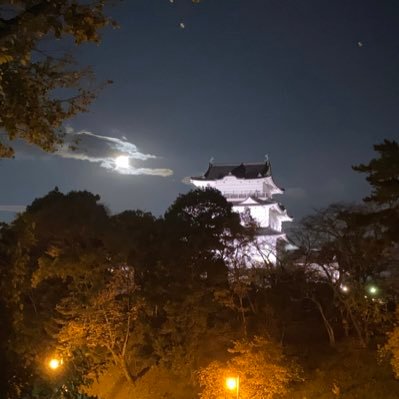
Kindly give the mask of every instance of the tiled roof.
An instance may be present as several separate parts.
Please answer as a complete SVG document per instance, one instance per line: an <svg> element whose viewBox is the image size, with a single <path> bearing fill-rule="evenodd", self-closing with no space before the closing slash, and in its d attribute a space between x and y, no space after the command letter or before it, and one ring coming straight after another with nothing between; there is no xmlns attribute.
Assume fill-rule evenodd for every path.
<svg viewBox="0 0 399 399"><path fill-rule="evenodd" d="M249 195L244 195L240 197L236 197L227 195L224 192L224 194L229 200L233 202L235 206L250 206L254 205L256 206L260 204L263 205L271 205L276 204L278 203L274 200L270 199L264 199L257 197L258 196L247 194ZM246 201L250 198L254 203L253 204Z"/></svg>
<svg viewBox="0 0 399 399"><path fill-rule="evenodd" d="M265 228L259 228L257 231L257 235L265 235L270 236L275 235L275 236L279 235L283 235L284 234L282 231L278 231L271 228L272 227L267 227Z"/></svg>
<svg viewBox="0 0 399 399"><path fill-rule="evenodd" d="M252 163L230 164L214 164L210 163L208 169L203 176L199 177L193 177L194 180L216 180L224 178L225 176L232 175L238 178L247 179L252 179L271 176L271 166L269 161L262 163Z"/></svg>

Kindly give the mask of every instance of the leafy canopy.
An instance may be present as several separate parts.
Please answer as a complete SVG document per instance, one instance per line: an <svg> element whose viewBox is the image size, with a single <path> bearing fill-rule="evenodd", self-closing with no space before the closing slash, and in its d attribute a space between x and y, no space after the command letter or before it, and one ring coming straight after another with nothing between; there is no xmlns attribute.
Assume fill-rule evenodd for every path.
<svg viewBox="0 0 399 399"><path fill-rule="evenodd" d="M76 46L86 42L99 44L100 40L100 30L109 25L116 26L115 22L106 15L105 6L115 4L121 0L0 0L0 135L4 137L0 142L0 157L13 157L14 151L11 142L19 138L46 151L54 151L59 144L63 142L64 132L62 128L63 122L77 114L86 111L101 87L95 83L93 73L90 68L82 68L76 65L70 54L62 49L69 46L73 42ZM191 0L193 4L201 0Z"/></svg>
<svg viewBox="0 0 399 399"><path fill-rule="evenodd" d="M399 204L399 144L395 141L384 140L383 143L374 145L374 150L379 153L379 157L373 159L367 164L361 164L353 167L354 170L367 174L367 180L371 185L373 190L370 196L366 197L365 201L373 202L379 205L386 205L393 206Z"/></svg>
<svg viewBox="0 0 399 399"><path fill-rule="evenodd" d="M72 58L67 54L59 56L61 39L72 39L76 45L86 42L100 42L99 29L114 23L105 15L104 6L111 1L103 0L94 0L90 2L71 0L0 0L0 131L4 131L6 140L0 143L0 157L10 157L15 153L9 142L16 139L22 139L47 151L52 151L62 141L63 135L61 128L63 121L86 109L95 97L96 91L93 85L93 75L90 69L81 69L76 66Z"/></svg>
<svg viewBox="0 0 399 399"><path fill-rule="evenodd" d="M378 152L378 157L374 158L367 164L358 165L353 167L356 171L367 174L367 180L370 184L372 188L371 195L365 198L365 202L371 203L374 207L374 211L369 213L368 222L375 225L380 225L387 240L394 244L397 242L397 238L399 234L399 144L395 141L384 140L384 143L374 145L375 152Z"/></svg>

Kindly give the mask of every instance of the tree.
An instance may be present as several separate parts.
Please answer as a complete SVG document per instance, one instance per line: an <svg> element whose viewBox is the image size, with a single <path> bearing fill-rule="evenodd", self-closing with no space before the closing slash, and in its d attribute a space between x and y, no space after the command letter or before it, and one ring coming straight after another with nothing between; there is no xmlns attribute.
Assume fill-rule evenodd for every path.
<svg viewBox="0 0 399 399"><path fill-rule="evenodd" d="M233 244L235 237L242 232L239 216L233 212L231 206L217 190L202 190L198 189L179 196L167 211L160 225L161 235L158 245L158 261L154 263L151 271L152 279L143 284L143 291L149 293L148 297L154 306L153 327L154 350L159 359L159 364L171 370L176 374L190 381L195 370L209 360L211 349L218 350L225 347L234 334L227 327L234 315L215 299L215 294L219 289L227 287L227 267L224 257L226 247Z"/></svg>
<svg viewBox="0 0 399 399"><path fill-rule="evenodd" d="M399 234L399 144L395 141L384 140L382 144L377 144L373 147L378 153L380 157L372 159L368 164L357 165L352 168L356 171L367 174L366 178L372 188L372 193L363 200L376 206L369 214L365 222L371 223L382 226L385 236L390 240L396 241Z"/></svg>
<svg viewBox="0 0 399 399"><path fill-rule="evenodd" d="M105 244L105 229L108 218L105 208L98 203L99 197L86 192L75 192L65 195L55 189L46 196L33 202L13 223L2 231L1 242L5 249L4 254L7 267L4 271L2 290L11 321L11 332L8 345L11 368L10 372L16 392L20 391L29 392L34 386L41 390L50 389L46 372L43 368L45 357L55 350L56 344L54 335L60 327L53 321L57 317L56 306L78 286L78 282L89 278L98 285L102 281L110 253ZM68 377L71 384L82 380L76 373Z"/></svg>
<svg viewBox="0 0 399 399"><path fill-rule="evenodd" d="M300 249L303 267L312 273L313 278L318 277L320 283L326 284L331 290L333 300L340 311L345 328L350 326L355 330L360 343L365 347L374 333L378 332L390 316L386 306L395 291L394 283L387 273L391 265L391 257L385 253L386 243L378 226L363 223L364 215L367 215L368 209L363 207L355 207L340 205L332 205L303 220L298 230L297 239L297 244Z"/></svg>
<svg viewBox="0 0 399 399"><path fill-rule="evenodd" d="M0 397L6 397L8 380L10 377L11 362L8 355L8 347L12 328L11 315L6 305L7 303L7 299L5 293L6 278L8 265L7 258L7 248L4 244L3 237L7 229L7 225L4 223L0 223L0 297L0 322L2 326L0 333L0 350L2 351L3 355L0 360Z"/></svg>
<svg viewBox="0 0 399 399"><path fill-rule="evenodd" d="M379 158L372 159L368 164L361 164L353 167L354 170L363 173L368 174L366 178L372 187L373 190L370 196L366 197L364 201L373 202L381 206L390 207L398 205L399 201L399 144L395 141L384 140L383 143L374 145L374 150L379 153Z"/></svg>
<svg viewBox="0 0 399 399"><path fill-rule="evenodd" d="M234 356L225 363L214 361L198 372L199 383L202 388L201 399L217 399L226 397L226 392L225 381L226 377L239 377L239 397L245 399L270 399L287 393L289 383L295 381L300 380L301 370L294 362L289 362L283 354L281 348L277 345L266 339L261 337L256 337L252 340L235 341L233 347L228 351Z"/></svg>
<svg viewBox="0 0 399 399"><path fill-rule="evenodd" d="M240 320L246 324L246 308L251 301L265 296L265 286L254 285L263 278L257 272L253 279L235 264L239 276L229 275L229 267L233 266L228 257L248 241L238 216L220 193L213 190L196 190L178 198L163 218L156 219L150 214L132 210L110 217L95 195L85 192L60 193L56 188L46 196L36 200L11 225L4 228L0 237L0 262L8 266L4 280L6 302L14 320L11 338L13 357L13 375L17 376L16 391L28 392L33 389L45 398L66 384L78 393L97 376L106 378L108 372L118 375L138 396L151 397L158 378L164 378L161 395L188 397L195 394L194 372L216 358L223 358L231 341L241 338ZM42 366L45 356L55 352L64 357L65 378L49 383ZM258 331L263 328L263 316L252 308L251 321L248 325L248 334L252 335L256 318L261 319L257 324ZM228 307L219 296L221 291L228 292L236 303Z"/></svg>
<svg viewBox="0 0 399 399"><path fill-rule="evenodd" d="M4 132L5 136L0 143L0 157L12 157L14 153L11 142L17 139L21 139L46 151L54 151L64 138L63 122L78 113L86 111L102 86L95 83L94 74L90 68L79 68L70 53L58 55L63 48L58 44L72 41L77 45L87 42L100 43L100 29L109 25L116 26L115 22L106 15L105 6L118 2L114 0L94 0L89 2L82 0L0 0L0 133ZM198 4L201 0L190 0Z"/></svg>
<svg viewBox="0 0 399 399"><path fill-rule="evenodd" d="M0 0L0 130L4 131L9 141L0 142L0 157L9 157L15 154L9 142L19 138L48 151L53 151L63 138L61 126L64 121L79 112L85 111L96 95L97 90L93 85L93 75L90 69L79 69L70 55L66 54L60 57L54 56L57 40L71 37L77 45L86 42L98 43L100 39L99 29L113 23L105 14L104 6L111 1L103 0L95 0L91 2L67 0L34 0L24 1Z"/></svg>
<svg viewBox="0 0 399 399"><path fill-rule="evenodd" d="M185 271L189 280L203 279L205 275L208 280L217 281L222 284L226 283L227 273L226 258L230 253L230 249L234 246L235 240L245 234L245 229L241 226L239 214L233 212L232 207L218 190L209 188L205 189L195 189L186 194L179 196L166 212L164 217L165 223L165 238L171 238L164 241L169 248L173 248L173 260L185 268L179 270L180 276Z"/></svg>
<svg viewBox="0 0 399 399"><path fill-rule="evenodd" d="M395 377L399 379L399 323L398 325L399 319L399 306L396 311L396 324L394 328L388 335L388 339L386 343L381 350L381 354L386 355L387 353L390 357L390 361Z"/></svg>
<svg viewBox="0 0 399 399"><path fill-rule="evenodd" d="M127 265L112 265L108 271L108 281L102 289L93 292L92 286L89 281L82 282L80 292L73 292L56 307L61 316L58 321L63 325L56 337L59 351L67 361L73 360L77 353L85 359L85 365L91 378L106 370L113 364L120 368L128 382L133 384L151 368L146 365L141 367L137 373L132 372L129 361L132 357L131 349L131 340L134 329L134 325L143 304L137 294L138 287L135 281L135 272L133 268ZM140 360L136 358L135 363L137 368ZM82 374L87 370L81 370Z"/></svg>

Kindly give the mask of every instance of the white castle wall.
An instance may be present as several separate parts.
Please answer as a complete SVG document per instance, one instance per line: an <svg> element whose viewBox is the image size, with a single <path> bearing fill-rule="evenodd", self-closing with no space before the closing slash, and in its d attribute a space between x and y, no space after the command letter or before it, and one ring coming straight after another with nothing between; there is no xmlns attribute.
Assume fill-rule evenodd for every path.
<svg viewBox="0 0 399 399"><path fill-rule="evenodd" d="M251 194L263 198L271 198L272 195L276 193L281 193L282 190L276 189L271 177L252 179L239 179L234 176L225 176L224 178L217 180L210 180L206 181L196 180L192 180L192 183L196 186L202 188L211 187L219 190L229 200L234 201L234 197L240 198L244 198L249 194Z"/></svg>
<svg viewBox="0 0 399 399"><path fill-rule="evenodd" d="M265 228L269 227L269 213L271 205L259 205L255 206L237 205L233 205L233 210L238 213L240 214L244 214L248 208L251 217L253 218L255 222L259 224L260 227Z"/></svg>
<svg viewBox="0 0 399 399"><path fill-rule="evenodd" d="M256 221L261 228L270 228L282 234L268 235L258 235L255 242L242 249L243 253L240 255L245 259L250 259L250 263L254 265L258 263L263 264L267 262L275 264L277 259L277 240L286 238L282 231L282 222L290 220L285 211L282 211L276 202L262 204L249 197L257 198L263 200L271 200L273 194L281 194L284 192L277 187L270 176L261 178L251 179L242 179L229 175L221 179L215 180L209 180L191 179L192 184L200 188L205 188L210 187L219 190L225 197L228 201L233 203L233 210L242 215L243 221L245 213L249 212L250 216Z"/></svg>

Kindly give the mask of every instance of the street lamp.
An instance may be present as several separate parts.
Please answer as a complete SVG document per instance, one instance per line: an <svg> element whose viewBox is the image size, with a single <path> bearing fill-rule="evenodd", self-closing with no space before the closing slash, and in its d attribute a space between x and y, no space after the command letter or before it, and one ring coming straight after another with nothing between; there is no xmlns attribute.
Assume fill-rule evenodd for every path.
<svg viewBox="0 0 399 399"><path fill-rule="evenodd" d="M236 395L236 399L240 398L239 397L239 391L240 381L239 376L235 377L230 377L226 378L226 388L231 391L235 391Z"/></svg>

